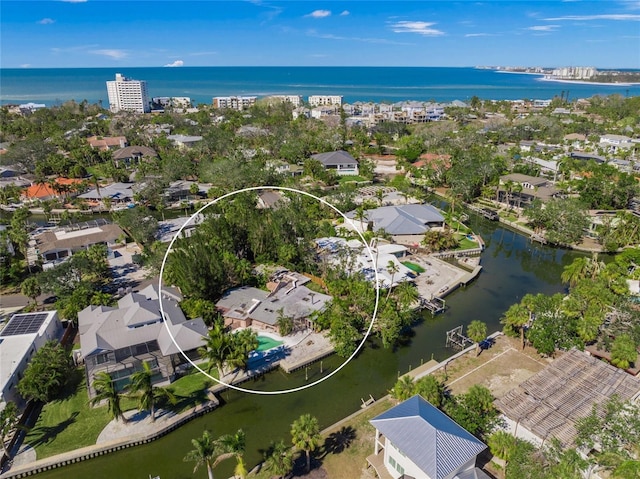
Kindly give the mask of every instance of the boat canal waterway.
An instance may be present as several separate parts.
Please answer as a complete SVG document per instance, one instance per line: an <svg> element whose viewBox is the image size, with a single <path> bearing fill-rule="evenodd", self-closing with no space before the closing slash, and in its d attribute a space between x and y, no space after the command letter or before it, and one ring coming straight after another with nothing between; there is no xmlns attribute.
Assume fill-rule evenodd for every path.
<svg viewBox="0 0 640 479"><path fill-rule="evenodd" d="M434 317L427 313L404 344L394 351L383 349L378 341L371 341L357 358L332 377L316 386L299 392L275 396L248 394L229 390L221 394L221 407L189 423L157 441L40 474L38 478L49 479L83 478L102 479L122 478L141 479L156 476L166 479L193 478L193 463L184 462L183 457L192 448L191 439L201 436L204 429L209 429L214 437L243 428L247 438L246 464L251 468L262 460L263 453L272 441L290 441L290 424L302 414L309 413L317 417L322 429L360 409L362 398L378 398L386 394L399 376L431 359L442 360L454 352L445 347L446 331L477 319L487 323L489 333L501 329L499 321L502 314L527 293L554 293L564 290L560 278L563 267L580 254L535 243L495 222L491 222L474 214L469 221L472 229L484 239L486 247L481 260L483 269L477 280L446 297L447 311ZM286 389L305 381L312 382L334 370L340 363L340 358L330 357L291 374L276 370L243 385L250 389ZM231 476L234 460L220 465L216 470L217 477ZM206 477L206 469L200 469L196 477Z"/></svg>

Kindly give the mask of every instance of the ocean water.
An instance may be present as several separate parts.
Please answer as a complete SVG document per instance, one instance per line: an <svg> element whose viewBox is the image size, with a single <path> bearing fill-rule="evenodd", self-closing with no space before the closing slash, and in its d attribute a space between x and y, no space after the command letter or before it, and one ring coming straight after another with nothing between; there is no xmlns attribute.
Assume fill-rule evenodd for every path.
<svg viewBox="0 0 640 479"><path fill-rule="evenodd" d="M628 96L640 95L640 85L623 86L549 82L536 75L499 73L495 71L471 68L425 67L186 67L175 68L156 67L148 68L18 69L0 69L0 104L35 102L50 106L69 100L108 103L105 81L115 79L115 73L121 73L130 78L147 81L150 96L188 96L196 104L210 104L213 96L244 95L296 94L305 97L315 94L342 95L347 103L358 101L391 102L406 100L449 102L455 100L467 101L474 95L484 99L549 99L568 91L570 99L617 93Z"/></svg>

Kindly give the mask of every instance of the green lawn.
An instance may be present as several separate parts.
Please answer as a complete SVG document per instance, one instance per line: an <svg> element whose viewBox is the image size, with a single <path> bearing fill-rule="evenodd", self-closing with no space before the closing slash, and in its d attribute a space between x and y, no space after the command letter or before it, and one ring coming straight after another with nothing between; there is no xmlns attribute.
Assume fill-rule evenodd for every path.
<svg viewBox="0 0 640 479"><path fill-rule="evenodd" d="M366 182L371 181L366 178L358 175L346 175L344 176L340 176L338 179L339 183L354 182Z"/></svg>
<svg viewBox="0 0 640 479"><path fill-rule="evenodd" d="M25 441L36 449L38 459L69 451L78 448L95 444L99 434L110 420L106 406L92 408L89 403L83 369L79 368L76 372L78 376L74 382L77 386L71 389L65 398L53 401L45 405L35 426L28 432Z"/></svg>
<svg viewBox="0 0 640 479"><path fill-rule="evenodd" d="M177 399L178 403L171 408L178 412L182 412L194 406L207 400L206 390L214 384L214 381L194 368L192 368L187 375L180 378L167 387L173 392ZM218 378L218 373L216 369L212 369L210 373L214 378ZM198 366L205 371L207 366L205 363Z"/></svg>
<svg viewBox="0 0 640 479"><path fill-rule="evenodd" d="M470 240L465 236L459 240L459 244L457 248L456 249L462 250L466 250L470 249L477 248L480 246L477 242Z"/></svg>

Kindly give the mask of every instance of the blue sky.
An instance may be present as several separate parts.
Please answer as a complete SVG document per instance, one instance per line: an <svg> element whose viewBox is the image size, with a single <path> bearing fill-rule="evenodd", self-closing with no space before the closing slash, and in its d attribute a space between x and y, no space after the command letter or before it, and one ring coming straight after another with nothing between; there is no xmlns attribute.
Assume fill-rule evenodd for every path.
<svg viewBox="0 0 640 479"><path fill-rule="evenodd" d="M640 0L468 1L464 0L384 1L279 1L259 0L237 1L131 1L127 0L13 1L1 0L0 5L0 68L180 66L456 66L501 65L553 66L586 65L604 68L640 68Z"/></svg>

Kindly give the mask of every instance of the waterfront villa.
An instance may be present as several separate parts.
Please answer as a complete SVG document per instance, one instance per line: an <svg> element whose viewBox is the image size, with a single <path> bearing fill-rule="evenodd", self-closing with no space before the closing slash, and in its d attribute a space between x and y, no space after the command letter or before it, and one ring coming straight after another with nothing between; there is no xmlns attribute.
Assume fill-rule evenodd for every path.
<svg viewBox="0 0 640 479"><path fill-rule="evenodd" d="M529 205L534 199L545 201L557 196L559 192L546 178L538 177L517 173L500 176L497 196L498 201L514 205L514 198L517 198L517 206Z"/></svg>
<svg viewBox="0 0 640 479"><path fill-rule="evenodd" d="M26 313L13 315L0 333L0 388L0 410L4 408L3 403L11 401L22 407L23 401L17 390L17 385L27 367L32 356L48 341L59 340L62 335L63 329L56 310L52 311Z"/></svg>
<svg viewBox="0 0 640 479"><path fill-rule="evenodd" d="M338 151L322 153L312 155L311 158L317 160L323 165L325 169L335 171L336 174L340 176L353 175L358 175L358 161L346 151L340 150Z"/></svg>
<svg viewBox="0 0 640 479"><path fill-rule="evenodd" d="M361 273L367 281L376 284L376 271L380 288L394 287L405 281L413 281L416 274L399 260L407 256L408 248L403 245L391 243L382 243L377 239L376 243L370 247L372 255L359 240L348 240L338 237L324 237L315 240L318 255L323 263L331 264L344 270L355 273ZM391 263L394 267L390 268Z"/></svg>
<svg viewBox="0 0 640 479"><path fill-rule="evenodd" d="M154 373L153 380L154 384L172 381L185 361L180 349L189 357L193 359L197 358L197 349L204 344L208 329L201 318L187 320L178 303L183 298L175 288L163 287L161 299L156 285L151 285L138 292L127 294L119 300L116 307L90 305L78 314L78 324L82 358L85 364L87 382L90 398L95 394L92 384L96 374L104 370L112 377L117 387L121 389L127 385L132 374L142 369L143 362L148 362ZM160 300L165 313L163 318L160 309Z"/></svg>
<svg viewBox="0 0 640 479"><path fill-rule="evenodd" d="M374 453L367 458L368 464L374 468L379 478L386 479L412 478L417 479L489 479L489 476L476 466L476 457L487 448L484 444L438 409L417 394L369 421L375 428Z"/></svg>
<svg viewBox="0 0 640 479"><path fill-rule="evenodd" d="M281 315L293 319L296 329L304 329L312 326L311 317L315 314L321 312L332 299L329 295L315 292L304 286L311 279L301 274L284 270L276 273L267 285L268 291L252 287L244 286L227 291L220 300L216 303L216 307L225 319L225 325L233 328L242 327L252 327L267 331L278 331L277 321Z"/></svg>

